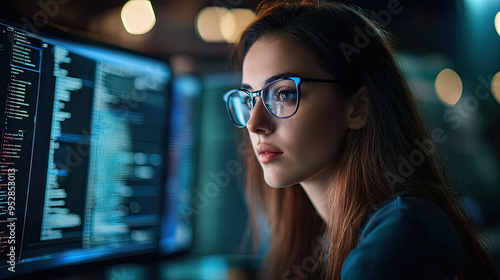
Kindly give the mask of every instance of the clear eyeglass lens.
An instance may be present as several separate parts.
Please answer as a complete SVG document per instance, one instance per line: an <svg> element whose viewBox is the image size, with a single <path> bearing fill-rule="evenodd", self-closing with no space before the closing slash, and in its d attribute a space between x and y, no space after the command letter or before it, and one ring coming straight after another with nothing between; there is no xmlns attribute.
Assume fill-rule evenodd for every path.
<svg viewBox="0 0 500 280"><path fill-rule="evenodd" d="M232 119L239 125L245 125L250 118L251 111L253 107L252 105L252 101L250 97L245 91L236 90L229 96L229 110L231 114Z"/></svg>
<svg viewBox="0 0 500 280"><path fill-rule="evenodd" d="M296 110L298 99L298 93L296 85L294 81L290 79L281 79L283 80L278 80L267 85L263 90L261 97L268 111L276 117L285 118L291 116ZM229 110L232 118L235 123L240 126L245 126L250 118L254 106L253 101L258 102L257 100L253 100L247 92L240 90L236 90L229 96Z"/></svg>
<svg viewBox="0 0 500 280"><path fill-rule="evenodd" d="M283 79L274 82L270 84L264 89L262 98L266 106L271 113L277 117L284 118L291 116L295 112L297 104L298 98L298 94L295 82L289 79Z"/></svg>

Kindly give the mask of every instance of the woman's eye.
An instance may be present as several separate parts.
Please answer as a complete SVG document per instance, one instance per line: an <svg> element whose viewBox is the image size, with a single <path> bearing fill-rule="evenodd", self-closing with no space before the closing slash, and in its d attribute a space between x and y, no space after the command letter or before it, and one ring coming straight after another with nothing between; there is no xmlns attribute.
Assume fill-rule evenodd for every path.
<svg viewBox="0 0 500 280"><path fill-rule="evenodd" d="M251 108L251 101L249 96L244 96L246 97L240 97L240 102L243 106L247 108Z"/></svg>
<svg viewBox="0 0 500 280"><path fill-rule="evenodd" d="M285 101L290 99L290 94L288 93L280 93L280 97L279 95L281 101Z"/></svg>
<svg viewBox="0 0 500 280"><path fill-rule="evenodd" d="M283 102L287 102L296 98L297 95L295 91L283 90L281 90L276 92L274 98L276 101Z"/></svg>

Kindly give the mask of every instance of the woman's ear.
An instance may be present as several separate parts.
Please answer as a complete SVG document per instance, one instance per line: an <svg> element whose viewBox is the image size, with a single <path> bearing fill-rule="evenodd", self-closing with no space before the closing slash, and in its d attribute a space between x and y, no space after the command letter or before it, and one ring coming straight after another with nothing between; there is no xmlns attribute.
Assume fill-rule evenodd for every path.
<svg viewBox="0 0 500 280"><path fill-rule="evenodd" d="M365 90L365 86L362 86L355 94L348 99L346 103L347 109L347 125L349 129L356 130L361 129L366 123L368 109L369 103L368 97Z"/></svg>

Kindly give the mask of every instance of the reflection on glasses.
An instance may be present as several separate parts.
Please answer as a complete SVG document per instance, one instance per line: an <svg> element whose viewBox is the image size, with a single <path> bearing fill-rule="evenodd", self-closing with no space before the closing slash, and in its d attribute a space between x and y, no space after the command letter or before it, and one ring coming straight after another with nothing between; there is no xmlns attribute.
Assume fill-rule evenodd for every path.
<svg viewBox="0 0 500 280"><path fill-rule="evenodd" d="M256 104L256 98L260 97L267 111L272 115L277 118L283 119L288 118L294 115L298 108L300 99L300 86L302 82L342 83L345 84L356 84L360 85L362 83L356 82L322 79L315 79L295 77L282 77L267 84L259 91L250 92L244 89L234 89L227 92L223 97L226 104L227 110L230 117L235 126L242 128L246 126L251 116L252 111Z"/></svg>

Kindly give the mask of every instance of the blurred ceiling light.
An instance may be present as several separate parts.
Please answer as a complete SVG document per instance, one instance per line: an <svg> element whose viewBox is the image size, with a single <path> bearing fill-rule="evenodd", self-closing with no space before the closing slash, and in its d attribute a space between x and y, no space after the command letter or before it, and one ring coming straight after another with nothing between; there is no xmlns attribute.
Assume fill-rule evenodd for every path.
<svg viewBox="0 0 500 280"><path fill-rule="evenodd" d="M440 100L446 104L452 106L456 104L460 98L462 94L463 88L462 82L458 74L451 69L447 68L441 71L437 76L435 82L435 89Z"/></svg>
<svg viewBox="0 0 500 280"><path fill-rule="evenodd" d="M229 10L225 8L221 7L206 7L198 13L195 21L196 29L198 35L203 41L208 42L225 42L224 38L221 32L221 22L223 17Z"/></svg>
<svg viewBox="0 0 500 280"><path fill-rule="evenodd" d="M235 43L238 39L239 36L246 26L255 18L255 14L252 10L248 9L231 9L224 14L221 20L220 26L222 35L225 41L229 43Z"/></svg>
<svg viewBox="0 0 500 280"><path fill-rule="evenodd" d="M491 89L494 97L499 104L500 102L500 72L497 72L492 79L491 84Z"/></svg>
<svg viewBox="0 0 500 280"><path fill-rule="evenodd" d="M500 37L500 12L498 12L495 17L495 24L494 22L496 30Z"/></svg>
<svg viewBox="0 0 500 280"><path fill-rule="evenodd" d="M156 20L152 5L149 0L129 0L123 7L121 11L121 18L124 26L127 32L131 34L138 35L144 34L150 31L154 27Z"/></svg>
<svg viewBox="0 0 500 280"><path fill-rule="evenodd" d="M221 18L220 27L221 34L224 40L231 43L235 41L235 37L237 21L236 16L233 12L232 10L228 10Z"/></svg>

